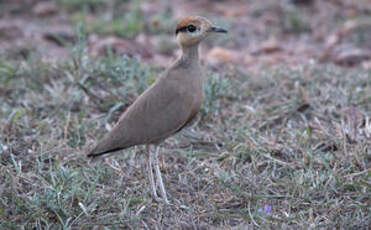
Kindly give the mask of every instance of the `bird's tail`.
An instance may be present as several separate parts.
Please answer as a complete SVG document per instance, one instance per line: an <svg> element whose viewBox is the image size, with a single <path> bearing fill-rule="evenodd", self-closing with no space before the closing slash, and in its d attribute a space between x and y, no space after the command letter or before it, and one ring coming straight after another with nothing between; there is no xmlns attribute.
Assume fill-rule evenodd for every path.
<svg viewBox="0 0 371 230"><path fill-rule="evenodd" d="M108 133L91 149L87 151L87 157L96 160L94 159L99 159L112 155L109 153L112 153L123 149L129 147L128 145L123 145L123 140L122 136L117 134L117 129L113 129Z"/></svg>
<svg viewBox="0 0 371 230"><path fill-rule="evenodd" d="M87 157L91 158L102 157L111 153L117 151L121 150L123 148L113 148L115 149L106 150L108 151L99 152L95 152L94 149L87 154Z"/></svg>
<svg viewBox="0 0 371 230"><path fill-rule="evenodd" d="M123 148L118 148L107 150L108 151L98 152L97 152L93 150L97 148L95 148L87 154L87 157L91 160L88 162L93 163L95 163L100 160L107 157L111 156L114 152L122 149Z"/></svg>
<svg viewBox="0 0 371 230"><path fill-rule="evenodd" d="M102 158L110 156L113 152L123 149L123 147L118 146L111 142L112 138L108 137L110 136L105 136L101 141L96 144L93 148L87 151L87 157L91 159L93 162Z"/></svg>

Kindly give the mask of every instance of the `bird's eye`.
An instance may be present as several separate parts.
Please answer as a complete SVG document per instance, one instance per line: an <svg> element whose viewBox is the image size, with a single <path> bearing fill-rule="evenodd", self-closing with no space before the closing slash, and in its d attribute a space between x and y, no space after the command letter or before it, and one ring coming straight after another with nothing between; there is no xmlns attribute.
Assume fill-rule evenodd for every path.
<svg viewBox="0 0 371 230"><path fill-rule="evenodd" d="M189 25L187 28L189 32L193 32L196 31L196 27L193 25Z"/></svg>

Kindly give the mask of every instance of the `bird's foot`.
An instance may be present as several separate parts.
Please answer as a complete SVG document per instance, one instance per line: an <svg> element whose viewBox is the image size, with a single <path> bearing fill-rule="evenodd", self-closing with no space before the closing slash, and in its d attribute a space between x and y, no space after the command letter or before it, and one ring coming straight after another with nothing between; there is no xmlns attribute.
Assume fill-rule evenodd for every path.
<svg viewBox="0 0 371 230"><path fill-rule="evenodd" d="M161 200L163 201L162 202L167 205L170 205L170 203L168 199L166 198Z"/></svg>
<svg viewBox="0 0 371 230"><path fill-rule="evenodd" d="M167 198L166 196L165 199L161 198L156 194L157 195L153 194L152 193L152 197L156 202L161 203L163 203L167 205L171 204L170 203Z"/></svg>

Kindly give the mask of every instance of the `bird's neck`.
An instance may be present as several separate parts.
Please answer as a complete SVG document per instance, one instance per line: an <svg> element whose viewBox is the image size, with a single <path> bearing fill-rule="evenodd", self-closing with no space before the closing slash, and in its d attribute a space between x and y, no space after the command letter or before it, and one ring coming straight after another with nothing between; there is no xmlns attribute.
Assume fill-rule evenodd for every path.
<svg viewBox="0 0 371 230"><path fill-rule="evenodd" d="M199 63L198 46L199 45L193 45L195 46L186 47L182 47L182 53L180 59L178 60L184 64L192 65L193 64L197 64Z"/></svg>

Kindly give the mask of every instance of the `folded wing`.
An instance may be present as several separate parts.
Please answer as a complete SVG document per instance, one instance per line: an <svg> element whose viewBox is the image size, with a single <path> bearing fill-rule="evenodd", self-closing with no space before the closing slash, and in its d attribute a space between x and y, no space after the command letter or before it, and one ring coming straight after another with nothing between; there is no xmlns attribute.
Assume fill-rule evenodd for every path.
<svg viewBox="0 0 371 230"><path fill-rule="evenodd" d="M193 112L194 98L188 88L187 90L186 84L179 84L179 81L173 80L169 77L162 77L153 86L148 89L135 101L121 117L118 122L110 132L106 134L103 138L87 156L94 157L136 145L156 143L168 137L181 129L189 119Z"/></svg>

